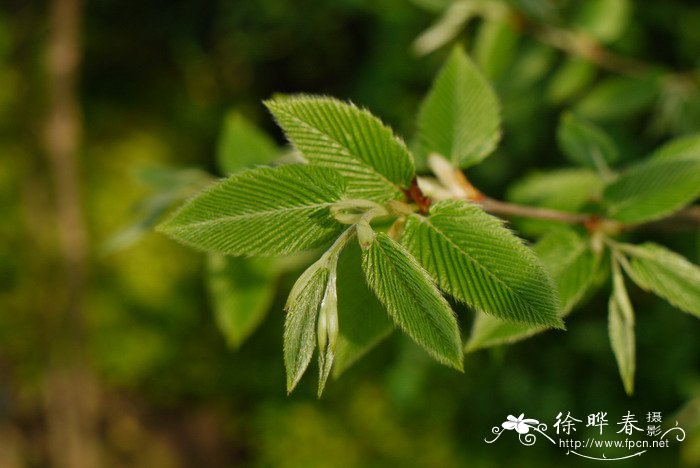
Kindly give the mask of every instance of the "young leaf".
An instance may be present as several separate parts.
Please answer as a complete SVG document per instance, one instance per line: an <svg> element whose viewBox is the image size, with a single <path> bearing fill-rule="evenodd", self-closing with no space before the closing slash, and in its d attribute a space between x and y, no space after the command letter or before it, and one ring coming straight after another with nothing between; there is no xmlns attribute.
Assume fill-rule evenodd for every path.
<svg viewBox="0 0 700 468"><path fill-rule="evenodd" d="M269 309L274 298L276 287L275 281L277 276L273 262L269 259L247 259L212 254L207 257L207 285L217 324L230 346L236 349L255 330Z"/></svg>
<svg viewBox="0 0 700 468"><path fill-rule="evenodd" d="M605 188L604 193L604 199L607 203L609 215L613 218L622 222L637 223L658 219L674 212L696 199L700 193L700 159L684 159L676 160L651 160L638 164L629 170Z"/></svg>
<svg viewBox="0 0 700 468"><path fill-rule="evenodd" d="M566 102L580 94L593 80L596 74L596 67L592 64L584 59L577 57L569 57L565 61L556 71L551 78L547 90L547 96L550 101L555 104L560 104Z"/></svg>
<svg viewBox="0 0 700 468"><path fill-rule="evenodd" d="M549 74L557 56L553 49L539 43L531 42L527 42L523 44L522 51L518 51L517 57L515 61L509 69L509 76L518 76L518 80L501 80L498 84L504 88L504 93L512 94L517 94L530 90ZM523 100L528 102L532 102L531 96ZM517 115L523 111L516 111Z"/></svg>
<svg viewBox="0 0 700 468"><path fill-rule="evenodd" d="M551 279L538 259L513 233L503 226L503 222L466 201L448 200L433 205L427 217L414 214L408 217L401 241L437 281L441 288L459 300L479 310L513 321L563 328L563 324L557 313L558 304L555 289Z"/></svg>
<svg viewBox="0 0 700 468"><path fill-rule="evenodd" d="M536 206L570 212L577 212L588 203L600 198L604 184L599 175L589 169L581 168L568 168L542 172L535 172L527 175L510 187L506 195L507 200L516 203ZM547 227L551 226L551 222L546 222Z"/></svg>
<svg viewBox="0 0 700 468"><path fill-rule="evenodd" d="M612 348L627 395L633 394L635 367L635 345L634 314L617 261L613 261L613 291L609 301L609 336Z"/></svg>
<svg viewBox="0 0 700 468"><path fill-rule="evenodd" d="M404 143L393 134L391 130L369 112L351 104L324 97L296 96L272 100L265 103L291 142L312 165L335 169L347 178L348 184L347 197L383 202L403 197L402 190L408 188L415 173L414 163Z"/></svg>
<svg viewBox="0 0 700 468"><path fill-rule="evenodd" d="M700 160L700 133L694 133L696 134L685 135L674 139L666 143L656 150L650 157L651 159L658 160L678 160L689 159Z"/></svg>
<svg viewBox="0 0 700 468"><path fill-rule="evenodd" d="M394 327L391 321L387 316L384 308L367 286L361 267L361 255L358 243L351 243L345 249L339 260L338 267L338 301L339 333L336 350L335 362L333 366L333 377L337 378L345 371L391 333Z"/></svg>
<svg viewBox="0 0 700 468"><path fill-rule="evenodd" d="M317 395L320 398L323 392L327 380L333 366L339 329L338 320L337 277L337 263L333 263L329 275L325 290L319 309L317 332L317 338L319 345L319 352L318 356L319 366L319 382ZM338 262L336 258L333 262Z"/></svg>
<svg viewBox="0 0 700 468"><path fill-rule="evenodd" d="M238 173L219 183L192 199L174 213L170 219L159 226L160 230L180 242L201 250L237 255L274 255L287 254L318 246L332 239L343 227L330 216L329 207L343 196L345 185L343 178L335 171L303 165L288 165L272 168L258 168Z"/></svg>
<svg viewBox="0 0 700 468"><path fill-rule="evenodd" d="M459 330L454 313L429 276L405 248L383 233L378 233L371 244L362 252L362 264L367 283L380 301L384 304L395 323L437 360L462 371L463 356Z"/></svg>
<svg viewBox="0 0 700 468"><path fill-rule="evenodd" d="M212 179L211 175L203 171L195 169L145 168L138 172L139 181L149 186L155 191L152 195L139 202L135 207L138 214L136 221L116 233L98 248L103 255L127 248L139 241L142 237L154 228L168 209L198 192L211 183Z"/></svg>
<svg viewBox="0 0 700 468"><path fill-rule="evenodd" d="M559 314L562 318L567 316L574 307L579 303L592 287L600 261L591 252L588 240L582 237L571 229L563 228L548 232L532 249L541 260L556 283L561 303ZM510 322L482 313L477 313L470 338L466 345L466 352L495 345L514 342L528 337L545 330L545 327Z"/></svg>
<svg viewBox="0 0 700 468"><path fill-rule="evenodd" d="M444 2L450 7L444 6L438 10L445 10L441 17L432 25L426 30L420 34L418 38L413 42L412 47L415 53L420 56L428 54L440 48L457 37L471 17L476 13L477 9L473 3L460 1L454 2L448 0Z"/></svg>
<svg viewBox="0 0 700 468"><path fill-rule="evenodd" d="M243 169L262 164L268 164L278 154L278 150L273 140L255 126L238 112L231 112L226 116L223 128L218 140L217 155L217 162L220 170L225 174L231 174Z"/></svg>
<svg viewBox="0 0 700 468"><path fill-rule="evenodd" d="M500 77L503 73L513 61L517 49L519 37L512 25L507 21L485 19L480 26L475 40L474 49L474 57L477 64L487 77L492 80Z"/></svg>
<svg viewBox="0 0 700 468"><path fill-rule="evenodd" d="M291 392L300 380L312 358L316 343L316 325L319 309L326 290L330 270L315 263L297 280L290 294L285 308L287 312L284 331L284 356L287 379L287 391Z"/></svg>
<svg viewBox="0 0 700 468"><path fill-rule="evenodd" d="M577 117L571 113L565 113L561 118L557 132L557 138L559 146L570 161L574 163L592 168L604 175L608 173L608 166L618 160L618 151L612 139L600 128L591 123Z"/></svg>
<svg viewBox="0 0 700 468"><path fill-rule="evenodd" d="M632 8L629 0L588 0L584 2L580 2L580 6L577 13L574 26L581 29L595 38L605 43L609 43L615 41L622 33L629 22Z"/></svg>
<svg viewBox="0 0 700 468"><path fill-rule="evenodd" d="M650 107L658 95L659 85L655 79L635 79L623 77L612 77L601 82L580 100L575 107L576 114L597 121L621 120L632 116Z"/></svg>
<svg viewBox="0 0 700 468"><path fill-rule="evenodd" d="M643 289L650 291L667 300L675 306L684 311L700 317L700 267L691 263L682 256L659 245L652 243L646 243L638 246L625 246L624 251L632 256L628 273L635 283Z"/></svg>
<svg viewBox="0 0 700 468"><path fill-rule="evenodd" d="M500 110L497 98L492 88L461 48L455 48L436 79L431 90L422 104L418 119L419 138L423 157L435 152L450 160L454 166L465 168L481 161L493 151L500 138Z"/></svg>
<svg viewBox="0 0 700 468"><path fill-rule="evenodd" d="M572 229L564 228L552 232L540 239L533 249L554 279L558 289L561 303L560 314L565 317L584 297L595 281L596 275L601 259L591 251L590 240L580 235Z"/></svg>
<svg viewBox="0 0 700 468"><path fill-rule="evenodd" d="M577 212L588 203L600 197L603 187L603 183L599 175L589 169L579 168L570 168L529 174L515 184L511 186L507 193L506 198L515 203L531 205L570 212ZM521 231L537 233L546 232L554 225L561 226L561 223L532 219L519 219L514 221Z"/></svg>
<svg viewBox="0 0 700 468"><path fill-rule="evenodd" d="M470 336L464 347L465 352L472 352L477 350L505 344L510 344L530 337L546 330L546 327L538 325L531 325L519 322L515 322L507 321L497 317L477 311L474 320Z"/></svg>

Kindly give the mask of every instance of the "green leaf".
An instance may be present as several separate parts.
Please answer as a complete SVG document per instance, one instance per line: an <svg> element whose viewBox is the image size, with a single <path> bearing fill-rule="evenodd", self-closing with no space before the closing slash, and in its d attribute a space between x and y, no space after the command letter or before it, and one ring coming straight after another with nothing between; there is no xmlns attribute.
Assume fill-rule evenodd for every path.
<svg viewBox="0 0 700 468"><path fill-rule="evenodd" d="M394 327L387 315L383 306L369 289L365 281L361 266L361 256L359 243L352 243L346 247L341 256L338 265L338 299L339 333L333 370L333 377L337 378L375 346L390 334Z"/></svg>
<svg viewBox="0 0 700 468"><path fill-rule="evenodd" d="M270 163L279 152L273 140L260 130L251 122L237 112L231 112L226 116L217 145L217 161L219 170L226 174L234 173L240 170L258 165Z"/></svg>
<svg viewBox="0 0 700 468"><path fill-rule="evenodd" d="M302 274L293 287L285 307L287 312L284 331L284 356L287 379L287 391L291 392L300 380L312 358L316 343L316 325L318 314L326 289L330 271L316 263Z"/></svg>
<svg viewBox="0 0 700 468"><path fill-rule="evenodd" d="M288 254L321 245L337 235L342 226L332 218L329 207L343 196L345 182L337 172L328 169L312 167L307 165L288 165L272 168L258 168L237 173L208 189L185 204L167 221L159 226L160 230L176 240L197 249L234 255L275 255Z"/></svg>
<svg viewBox="0 0 700 468"><path fill-rule="evenodd" d="M206 172L198 169L191 169L147 167L139 169L136 174L138 181L148 186L154 190L153 194L138 202L134 208L137 213L136 220L108 238L99 248L101 254L106 255L132 246L153 230L167 210L177 203L181 202L204 188L212 182L212 176Z"/></svg>
<svg viewBox="0 0 700 468"><path fill-rule="evenodd" d="M618 151L613 140L599 127L572 114L567 112L561 118L557 132L557 139L560 148L571 162L592 168L604 175L609 173L608 166L618 160Z"/></svg>
<svg viewBox="0 0 700 468"><path fill-rule="evenodd" d="M609 301L609 323L608 321L610 343L617 362L620 374L627 394L632 395L634 386L635 362L635 346L634 313L625 287L623 278L617 262L613 260L613 292Z"/></svg>
<svg viewBox="0 0 700 468"><path fill-rule="evenodd" d="M554 286L539 259L511 231L504 227L503 222L466 201L450 200L439 202L431 207L430 216L410 215L407 220L401 241L437 281L441 288L459 300L481 311L512 321L563 328L563 324L557 313L558 303Z"/></svg>
<svg viewBox="0 0 700 468"><path fill-rule="evenodd" d="M565 228L553 231L541 239L533 248L535 252L543 262L554 279L558 289L561 303L560 314L565 317L584 297L589 289L593 285L598 267L601 259L592 252L589 239L582 236L572 229Z"/></svg>
<svg viewBox="0 0 700 468"><path fill-rule="evenodd" d="M448 8L456 3L464 3L462 2L454 2L454 0L410 0L410 2L419 7L433 13L438 13L448 9Z"/></svg>
<svg viewBox="0 0 700 468"><path fill-rule="evenodd" d="M333 367L339 332L337 281L339 256L349 240L356 235L356 226L352 225L345 230L319 259L301 275L290 292L286 308L290 313L296 309L295 314L288 315L289 335L285 327L285 358L287 363L288 391L293 389L308 365L308 359L313 352L313 345L309 345L308 340L316 337L319 349L318 357L319 375L318 398L322 395L327 380ZM316 323L315 335L311 330Z"/></svg>
<svg viewBox="0 0 700 468"><path fill-rule="evenodd" d="M568 57L552 76L547 87L547 97L552 103L559 104L569 101L581 93L593 80L596 74L596 67L588 61L578 57Z"/></svg>
<svg viewBox="0 0 700 468"><path fill-rule="evenodd" d="M459 370L463 369L463 356L459 330L454 313L428 274L416 261L406 249L384 233L378 233L369 247L362 251L362 264L367 283L371 289L387 309L394 322L438 361L451 366Z"/></svg>
<svg viewBox="0 0 700 468"><path fill-rule="evenodd" d="M474 320L470 336L464 348L466 352L472 352L477 350L505 344L511 344L525 339L546 330L546 327L529 325L524 323L507 321L500 318L477 311Z"/></svg>
<svg viewBox="0 0 700 468"><path fill-rule="evenodd" d="M144 167L138 169L136 173L136 177L139 182L160 193L189 193L196 188L200 188L212 180L212 176L204 170L193 168L151 167Z"/></svg>
<svg viewBox="0 0 700 468"><path fill-rule="evenodd" d="M670 214L695 200L700 194L700 159L688 159L676 160L649 160L634 166L604 189L604 199L607 204L609 216L622 222L637 223L658 219Z"/></svg>
<svg viewBox="0 0 700 468"><path fill-rule="evenodd" d="M570 212L577 212L588 203L600 197L603 187L603 183L600 177L594 172L588 169L580 168L572 168L541 172L536 172L528 175L515 184L508 190L506 198L511 202L548 208Z"/></svg>
<svg viewBox="0 0 700 468"><path fill-rule="evenodd" d="M624 251L632 256L627 272L638 286L663 298L680 309L696 316L700 317L700 267L690 262L682 256L659 245L652 243L646 243L638 246L626 245Z"/></svg>
<svg viewBox="0 0 700 468"><path fill-rule="evenodd" d="M339 327L338 320L337 279L337 259L336 257L330 271L324 294L319 307L317 331L317 340L319 344L318 364L319 366L319 382L317 395L320 399L334 362Z"/></svg>
<svg viewBox="0 0 700 468"><path fill-rule="evenodd" d="M403 197L403 190L409 187L415 174L414 163L404 143L393 134L391 130L370 113L351 104L325 97L295 96L269 101L265 103L285 132L290 141L312 165L335 169L347 178L348 183L347 198L365 199L382 202Z"/></svg>
<svg viewBox="0 0 700 468"><path fill-rule="evenodd" d="M477 10L473 3L462 1L453 2L447 0L443 3L449 4L449 9L446 5L440 10L445 10L439 19L425 31L421 33L412 44L412 48L415 53L420 56L428 54L436 50L445 45L457 37L464 28L468 21L473 17Z"/></svg>
<svg viewBox="0 0 700 468"><path fill-rule="evenodd" d="M600 197L604 185L598 174L588 168L567 168L545 171L536 171L528 174L509 188L505 199L511 202L555 209L570 212L578 212L582 207Z"/></svg>
<svg viewBox="0 0 700 468"><path fill-rule="evenodd" d="M629 0L587 0L584 2L580 2L580 7L577 13L574 26L581 29L589 34L593 37L605 43L609 43L614 41L619 38L628 24L631 14L632 9Z"/></svg>
<svg viewBox="0 0 700 468"><path fill-rule="evenodd" d="M659 147L650 157L651 159L658 160L680 160L689 159L700 160L700 133L694 133L696 134L685 135L674 139Z"/></svg>
<svg viewBox="0 0 700 468"><path fill-rule="evenodd" d="M277 275L273 263L270 259L248 259L212 254L207 257L207 286L216 321L219 328L232 348L238 348L259 325L271 306L275 295Z"/></svg>
<svg viewBox="0 0 700 468"><path fill-rule="evenodd" d="M518 80L502 80L498 83L502 93L512 96L517 96L521 93L527 90L531 90L533 86L538 86L538 82L548 75L556 59L556 52L551 48L535 42L526 42L518 53L515 62L509 70L509 76L517 76ZM524 101L530 102L532 99L525 98Z"/></svg>
<svg viewBox="0 0 700 468"><path fill-rule="evenodd" d="M532 247L556 283L561 303L559 311L560 318L566 317L590 290L594 282L599 264L599 259L591 252L588 240L569 228L561 228L550 232ZM506 343L511 343L531 336L545 330L545 327L509 322L480 312L476 317L470 338L466 345L466 352L478 349Z"/></svg>
<svg viewBox="0 0 700 468"><path fill-rule="evenodd" d="M658 95L659 85L655 79L636 79L620 77L613 77L603 80L598 84L578 102L574 109L577 115L597 121L609 121L629 118L649 108L653 103Z"/></svg>
<svg viewBox="0 0 700 468"><path fill-rule="evenodd" d="M500 110L497 98L492 88L461 48L455 48L436 79L431 90L422 104L418 119L419 140L424 158L434 152L439 154L450 160L454 166L465 168L481 161L494 150L500 138Z"/></svg>
<svg viewBox="0 0 700 468"><path fill-rule="evenodd" d="M514 60L518 44L519 36L511 24L507 21L485 19L480 26L475 40L474 49L474 58L479 67L489 79L493 80L501 76L503 73Z"/></svg>

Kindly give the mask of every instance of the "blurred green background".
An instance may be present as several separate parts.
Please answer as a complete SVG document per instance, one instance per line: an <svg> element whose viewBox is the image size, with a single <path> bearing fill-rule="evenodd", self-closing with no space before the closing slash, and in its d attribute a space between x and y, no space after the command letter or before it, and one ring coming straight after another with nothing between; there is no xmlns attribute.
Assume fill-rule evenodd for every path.
<svg viewBox="0 0 700 468"><path fill-rule="evenodd" d="M237 110L284 145L283 137L260 102L278 92L328 94L368 107L410 142L415 112L450 47L417 54L413 42L449 8L449 0L264 0L140 2L87 1L78 8L80 65L75 97L79 110L76 193L86 224L84 276L77 286L70 281L70 262L61 246L61 187L45 129L55 99L47 50L55 39L51 18L61 1L4 0L0 8L0 429L0 466L108 466L178 467L201 466L349 467L362 466L580 466L593 464L542 444L524 448L514 437L504 437L492 446L483 442L508 414L525 414L551 425L560 410L584 419L589 412L608 411L612 425L629 410L641 417L650 411L661 411L667 423L677 419L689 434L684 442L619 466L700 466L700 348L697 319L630 285L637 314L638 366L635 397L625 396L607 339L607 291L601 291L567 320L568 332L549 332L515 345L467 354L464 375L440 366L400 334L394 334L316 398L314 379L307 376L291 397L285 393L282 347L283 302L297 271L283 275L264 323L237 351L228 346L214 320L204 280L204 257L149 230L116 248L105 248L119 231L143 220L144 200L161 190L143 177L144 169L200 168L216 174L216 147L227 112ZM457 26L445 42L462 42L489 74L503 103L504 137L497 153L469 173L476 186L495 197L504 197L509 186L530 171L568 166L555 144L558 115L573 106L603 126L618 141L622 167L673 136L700 130L700 95L697 70L700 65L700 6L693 0L602 1L522 0L490 3L530 22L580 32L616 52L654 65L623 85L627 96L601 94L598 85L623 76L542 43L513 21L505 31L479 18ZM700 235L686 231L637 235L663 243L699 263ZM463 311L461 328L468 331L472 313Z"/></svg>

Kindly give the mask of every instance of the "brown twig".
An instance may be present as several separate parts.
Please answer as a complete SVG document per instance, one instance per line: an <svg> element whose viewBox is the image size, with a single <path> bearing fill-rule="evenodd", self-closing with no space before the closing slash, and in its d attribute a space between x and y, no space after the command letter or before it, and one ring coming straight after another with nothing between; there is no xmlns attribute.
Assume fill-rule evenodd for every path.
<svg viewBox="0 0 700 468"><path fill-rule="evenodd" d="M49 14L50 33L47 47L46 68L49 104L45 133L45 142L55 201L55 223L59 239L59 253L63 268L61 272L53 275L64 296L53 301L50 319L52 327L49 344L50 362L44 385L44 400L47 422L49 451L52 466L90 468L99 466L97 443L95 439L97 420L96 413L97 401L95 380L85 362L84 315L85 290L87 278L88 252L87 228L83 211L78 156L81 138L82 122L79 109L77 87L81 52L79 35L81 12L81 0L54 0L50 3Z"/></svg>
<svg viewBox="0 0 700 468"><path fill-rule="evenodd" d="M501 201L491 198L486 197L479 201L474 200L481 205L484 210L497 215L532 218L559 222L571 224L583 224L592 216L588 214L571 213L545 208L522 205Z"/></svg>
<svg viewBox="0 0 700 468"><path fill-rule="evenodd" d="M638 230L665 230L672 229L676 230L693 229L700 227L700 205L693 205L672 214L660 220L641 224L623 224L618 221L593 214L566 212L552 209L523 205L501 201L490 198L484 198L478 202L485 211L501 216L531 218L559 222L569 224L581 224L591 232L601 230L616 232Z"/></svg>
<svg viewBox="0 0 700 468"><path fill-rule="evenodd" d="M472 185L463 172L457 169L455 173L455 179L459 181L461 187L466 194L473 194L463 197L478 204L486 211L499 216L528 218L559 222L567 224L578 224L583 226L591 232L601 230L608 232L617 232L641 229L660 230L671 228L678 229L692 229L700 226L700 205L693 205L676 212L661 220L647 223L626 225L618 221L600 216L592 213L573 213L552 209L518 204L497 200L486 196Z"/></svg>
<svg viewBox="0 0 700 468"><path fill-rule="evenodd" d="M536 39L544 44L560 50L568 54L582 58L596 65L601 68L621 75L638 78L643 76L657 68L651 64L610 51L597 41L589 36L545 24L541 24L525 19L518 24L523 25L523 32L529 33Z"/></svg>
<svg viewBox="0 0 700 468"><path fill-rule="evenodd" d="M428 213L431 202L430 198L425 196L418 185L417 178L414 177L411 182L411 186L406 190L404 192L407 199L416 203L418 207L420 212L424 214Z"/></svg>

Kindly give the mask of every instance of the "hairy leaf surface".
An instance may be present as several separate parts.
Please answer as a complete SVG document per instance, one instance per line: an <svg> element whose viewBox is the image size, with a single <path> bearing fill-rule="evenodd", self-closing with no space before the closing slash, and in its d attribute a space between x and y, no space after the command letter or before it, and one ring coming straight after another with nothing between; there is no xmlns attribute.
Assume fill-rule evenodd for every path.
<svg viewBox="0 0 700 468"><path fill-rule="evenodd" d="M563 228L552 231L543 237L532 248L542 261L556 283L560 299L560 307L559 314L562 318L567 316L592 288L600 261L592 254L587 240L571 229ZM466 346L467 351L518 341L545 330L545 327L510 322L480 312L476 317L470 338Z"/></svg>
<svg viewBox="0 0 700 468"><path fill-rule="evenodd" d="M413 160L404 143L394 135L392 131L368 111L351 104L327 97L293 96L265 102L291 142L312 165L335 169L348 179L348 197L367 199L380 202L403 197L402 189L408 188L415 173Z"/></svg>
<svg viewBox="0 0 700 468"><path fill-rule="evenodd" d="M461 48L457 47L441 70L421 107L418 119L419 139L422 157L434 152L439 154L450 160L455 166L465 168L480 162L494 150L500 138L500 107L496 96L492 88Z"/></svg>
<svg viewBox="0 0 700 468"><path fill-rule="evenodd" d="M463 356L459 330L454 313L428 274L418 263L405 248L384 233L378 233L369 247L362 252L362 264L367 283L376 296L385 306L394 322L436 359L459 370L462 369Z"/></svg>
<svg viewBox="0 0 700 468"><path fill-rule="evenodd" d="M185 204L168 220L158 228L178 241L200 250L237 255L278 255L292 253L321 245L337 235L342 226L331 217L329 207L343 196L346 183L336 171L304 165L287 165L273 168L258 168L237 173L208 189Z"/></svg>
<svg viewBox="0 0 700 468"><path fill-rule="evenodd" d="M292 290L285 308L287 312L284 330L284 357L287 376L287 391L291 392L300 380L312 358L316 343L316 324L318 313L326 288L329 276L328 268L317 268L306 272L298 279Z"/></svg>
<svg viewBox="0 0 700 468"><path fill-rule="evenodd" d="M555 288L539 259L511 231L504 227L502 221L486 213L480 208L465 201L441 201L432 207L429 216L409 215L401 241L437 281L441 288L459 300L479 310L508 320L541 325L559 327L563 325L557 313L557 298Z"/></svg>
<svg viewBox="0 0 700 468"><path fill-rule="evenodd" d="M335 379L351 366L391 333L394 327L387 315L385 309L372 292L367 286L361 266L361 256L359 244L355 242L347 246L340 257L338 265L338 302L339 330L333 374Z"/></svg>

